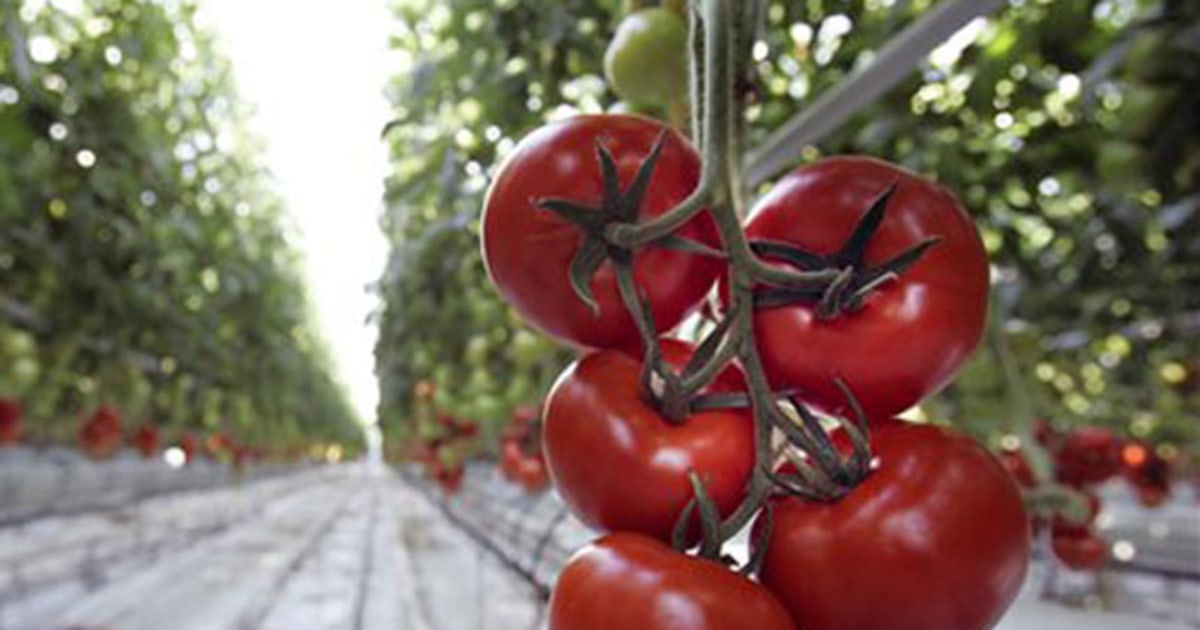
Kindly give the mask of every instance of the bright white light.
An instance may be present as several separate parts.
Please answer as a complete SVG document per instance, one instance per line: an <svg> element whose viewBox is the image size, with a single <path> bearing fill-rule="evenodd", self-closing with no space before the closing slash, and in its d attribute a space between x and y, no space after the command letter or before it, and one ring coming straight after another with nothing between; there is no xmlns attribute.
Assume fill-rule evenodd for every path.
<svg viewBox="0 0 1200 630"><path fill-rule="evenodd" d="M930 53L930 63L935 67L942 69L948 69L958 60L966 49L974 43L987 25L987 20L981 17L977 17L961 28Z"/></svg>
<svg viewBox="0 0 1200 630"><path fill-rule="evenodd" d="M1120 540L1115 542L1112 546L1112 554L1115 559L1124 562L1130 562L1136 555L1137 551L1135 546L1129 541Z"/></svg>
<svg viewBox="0 0 1200 630"><path fill-rule="evenodd" d="M30 58L36 63L45 64L53 63L58 57L58 49L55 43L50 37L43 35L37 35L30 38L28 44Z"/></svg>
<svg viewBox="0 0 1200 630"><path fill-rule="evenodd" d="M85 169L89 169L95 165L96 161L96 155L90 150L86 149L82 149L76 153L76 160L79 165L80 166Z"/></svg>
<svg viewBox="0 0 1200 630"><path fill-rule="evenodd" d="M267 161L300 235L296 245L304 252L306 277L318 324L336 363L335 367L362 419L372 420L377 397L373 353L376 330L363 322L377 303L364 287L378 278L386 262L387 244L377 224L382 205L383 181L390 167L380 132L391 114L383 94L391 74L397 70L387 46L393 21L387 0L330 3L277 0L201 0L200 20L218 33L219 51L231 60L240 96L256 107L250 130L267 141ZM277 25L266 37L263 25Z"/></svg>
<svg viewBox="0 0 1200 630"><path fill-rule="evenodd" d="M177 447L170 447L163 451L162 459L169 467L177 469L183 467L187 461L187 457L184 451Z"/></svg>

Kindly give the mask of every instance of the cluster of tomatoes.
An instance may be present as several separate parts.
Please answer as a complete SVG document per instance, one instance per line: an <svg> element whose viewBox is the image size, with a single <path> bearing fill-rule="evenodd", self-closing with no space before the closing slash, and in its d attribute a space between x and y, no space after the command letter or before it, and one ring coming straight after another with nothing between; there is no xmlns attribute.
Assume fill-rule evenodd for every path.
<svg viewBox="0 0 1200 630"><path fill-rule="evenodd" d="M756 581L717 562L683 552L700 540L700 510L727 519L747 500L756 466L756 420L746 405L686 407L669 414L646 384L653 352L621 293L621 266L630 269L647 320L653 322L661 363L686 376L712 354L665 335L710 298L719 300L713 311L731 316L728 260L698 251L724 248L711 214L700 212L658 243L624 251L608 238L613 229L655 219L684 202L699 183L700 158L684 136L651 120L623 115L575 117L542 127L521 141L499 170L484 202L482 248L490 279L504 299L532 326L584 353L558 378L543 406L542 444L553 485L576 517L607 535L577 553L560 575L551 601L550 628L761 628L974 630L992 626L1015 597L1028 566L1029 532L1020 492L999 460L973 440L950 429L906 423L894 417L948 383L979 343L986 313L988 264L977 230L951 192L878 159L848 157L825 160L789 174L758 202L743 229L763 265L798 272L833 268L839 280L819 290L769 285L755 286L752 341L771 389L832 415L862 418L869 429L870 467L859 483L844 483L832 499L778 492L758 508L752 552L761 562ZM748 391L744 366L731 360L696 395L719 398ZM842 430L826 436L842 459L857 447ZM775 479L797 476L784 464Z"/></svg>
<svg viewBox="0 0 1200 630"><path fill-rule="evenodd" d="M410 458L424 467L428 475L437 482L446 495L456 494L461 487L465 476L465 468L463 464L463 449L479 435L479 425L471 421L457 418L448 414L439 413L434 416L435 425L432 436L425 439L413 446ZM427 398L432 399L432 392Z"/></svg>
<svg viewBox="0 0 1200 630"><path fill-rule="evenodd" d="M528 494L535 494L541 492L549 485L549 474L541 447L540 434L537 411L528 407L519 407L514 410L509 424L501 435L500 448L500 471L506 479L521 486Z"/></svg>
<svg viewBox="0 0 1200 630"><path fill-rule="evenodd" d="M1096 530L1095 523L1103 504L1096 490L1098 486L1120 476L1129 483L1142 505L1153 508L1161 505L1169 498L1171 491L1171 466L1169 461L1148 444L1135 440L1122 440L1107 429L1096 427L1080 427L1064 432L1057 431L1048 423L1039 420L1035 425L1035 438L1051 457L1054 473L1054 481L1071 489L1080 500L1069 509L1054 511L1050 514L1031 513L1031 521L1035 533L1048 530L1051 552L1063 565L1073 570L1092 571L1101 569L1109 560L1108 545ZM1001 451L1000 459L1019 485L1027 489L1037 488L1038 482L1028 461L1021 450Z"/></svg>
<svg viewBox="0 0 1200 630"><path fill-rule="evenodd" d="M157 457L162 453L165 441L160 426L148 420L126 435L120 410L110 405L101 405L90 414L82 418L76 433L76 443L79 449L93 459L108 459L124 446L129 446L145 459ZM265 455L264 450L239 443L226 433L216 432L202 439L189 432L182 432L175 443L182 453L184 463L192 461L199 456L215 459L225 458L237 468L262 459ZM24 436L22 404L16 399L0 397L0 446L16 445ZM295 459L298 453L294 453L286 459Z"/></svg>

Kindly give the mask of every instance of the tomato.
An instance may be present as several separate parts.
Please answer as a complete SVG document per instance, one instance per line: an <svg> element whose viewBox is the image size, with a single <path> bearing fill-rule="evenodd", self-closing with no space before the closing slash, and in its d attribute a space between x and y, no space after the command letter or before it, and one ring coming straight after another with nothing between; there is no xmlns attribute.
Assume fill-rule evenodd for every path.
<svg viewBox="0 0 1200 630"><path fill-rule="evenodd" d="M635 533L619 532L598 539L574 554L560 573L549 603L549 630L795 630L784 608L762 587L717 563L679 553L658 541Z"/></svg>
<svg viewBox="0 0 1200 630"><path fill-rule="evenodd" d="M863 483L837 502L825 504L790 497L774 500L774 519L759 578L787 607L798 627L826 630L981 630L992 627L1017 595L1027 568L1030 540L1020 493L1007 471L992 455L969 438L948 429L926 425L896 424L872 432L871 441L877 464Z"/></svg>
<svg viewBox="0 0 1200 630"><path fill-rule="evenodd" d="M861 308L822 319L812 304L798 303L757 310L754 320L757 346L770 381L776 389L799 389L804 400L839 415L849 412L843 395L833 382L836 376L846 381L870 418L887 418L910 407L947 384L980 342L986 317L988 270L986 255L974 224L950 190L888 163L865 157L838 157L800 168L781 180L755 207L746 228L749 239L790 245L824 257L838 252L876 199L895 184L883 220L864 250L861 268L875 267L931 238L940 239L895 280L884 284L867 296Z"/></svg>
<svg viewBox="0 0 1200 630"><path fill-rule="evenodd" d="M1081 427L1074 430L1066 436L1055 453L1056 472L1058 480L1065 484L1079 486L1104 482L1117 474L1120 470L1121 454L1121 446L1115 435L1107 429L1096 427Z"/></svg>
<svg viewBox="0 0 1200 630"><path fill-rule="evenodd" d="M1108 557L1107 547L1104 541L1089 530L1082 533L1061 533L1057 532L1053 535L1051 543L1053 554L1068 568L1080 571L1093 571L1098 570L1106 564Z"/></svg>
<svg viewBox="0 0 1200 630"><path fill-rule="evenodd" d="M537 455L524 456L520 461L517 471L518 481L527 493L534 494L542 491L550 484L549 473L543 456Z"/></svg>
<svg viewBox="0 0 1200 630"><path fill-rule="evenodd" d="M464 480L465 470L461 464L454 464L448 465L444 464L439 461L434 465L434 477L445 494L450 495L456 494L460 490Z"/></svg>
<svg viewBox="0 0 1200 630"><path fill-rule="evenodd" d="M91 417L82 424L77 433L77 438L80 446L89 456L99 459L108 457L115 453L120 446L122 434L120 413L114 408L107 406L102 406L95 411Z"/></svg>
<svg viewBox="0 0 1200 630"><path fill-rule="evenodd" d="M160 448L161 444L161 437L158 428L149 422L139 427L130 440L131 444L139 453L144 458L150 458L156 455Z"/></svg>
<svg viewBox="0 0 1200 630"><path fill-rule="evenodd" d="M640 104L666 106L687 97L688 89L687 44L688 36L687 24L681 16L667 8L655 7L632 12L621 21L605 53L604 66L605 75L614 91L623 99Z"/></svg>
<svg viewBox="0 0 1200 630"><path fill-rule="evenodd" d="M23 432L22 425L23 409L17 400L6 398L0 398L0 447L15 444L20 438Z"/></svg>
<svg viewBox="0 0 1200 630"><path fill-rule="evenodd" d="M622 186L627 186L661 134L665 134L663 148L642 203L641 216L646 219L660 214L684 200L698 184L700 157L681 134L644 117L619 115L579 116L544 126L522 140L501 167L484 200L482 247L488 274L501 295L529 323L548 335L574 345L607 348L637 345L639 334L619 295L611 263L605 261L593 276L590 286L600 314L596 316L571 287L569 268L586 239L582 230L554 213L537 207L536 202L553 197L588 206L599 206L603 196L603 181L595 143L602 143L613 155ZM639 252L633 265L636 282L646 294L660 332L674 328L706 296L723 264L713 258L650 246ZM681 228L680 236L718 248L719 239L710 216L705 212Z"/></svg>
<svg viewBox="0 0 1200 630"><path fill-rule="evenodd" d="M1001 463L1013 478L1018 485L1023 488L1032 488L1036 486L1036 480L1032 469L1023 453L1019 450L1011 450L1005 449L999 453L998 458Z"/></svg>
<svg viewBox="0 0 1200 630"><path fill-rule="evenodd" d="M507 439L502 442L500 457L500 469L505 478L514 482L519 482L520 476L521 463L525 456L520 444L517 440Z"/></svg>
<svg viewBox="0 0 1200 630"><path fill-rule="evenodd" d="M199 446L197 438L192 433L185 433L178 439L178 448L184 453L184 462L191 462Z"/></svg>
<svg viewBox="0 0 1200 630"><path fill-rule="evenodd" d="M693 469L704 482L707 491L723 516L732 512L744 497L747 482L754 465L754 427L749 411L723 409L694 413L678 424L670 423L642 397L638 383L642 362L618 351L598 351L588 354L567 368L552 388L546 402L542 445L553 482L571 511L588 526L605 531L629 530L669 541L676 520L694 494L687 473ZM686 364L693 348L682 341L664 340L664 358L677 369ZM711 391L741 391L744 386L739 372L730 365L710 386Z"/></svg>

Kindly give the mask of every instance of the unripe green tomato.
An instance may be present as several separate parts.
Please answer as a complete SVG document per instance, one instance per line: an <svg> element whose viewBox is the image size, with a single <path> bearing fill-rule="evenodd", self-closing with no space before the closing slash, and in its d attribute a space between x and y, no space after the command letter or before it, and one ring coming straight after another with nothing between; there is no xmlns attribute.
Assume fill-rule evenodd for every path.
<svg viewBox="0 0 1200 630"><path fill-rule="evenodd" d="M511 357L518 368L523 368L535 365L549 352L542 340L535 334L527 330L521 329L516 332L511 342Z"/></svg>
<svg viewBox="0 0 1200 630"><path fill-rule="evenodd" d="M687 90L687 27L683 19L671 10L659 7L640 10L625 17L618 27L606 52L604 62L605 74L614 91L624 99L638 103L665 106L685 95Z"/></svg>
<svg viewBox="0 0 1200 630"><path fill-rule="evenodd" d="M465 354L468 364L475 367L480 367L486 365L491 348L491 344L486 335L478 334L471 337L468 342Z"/></svg>

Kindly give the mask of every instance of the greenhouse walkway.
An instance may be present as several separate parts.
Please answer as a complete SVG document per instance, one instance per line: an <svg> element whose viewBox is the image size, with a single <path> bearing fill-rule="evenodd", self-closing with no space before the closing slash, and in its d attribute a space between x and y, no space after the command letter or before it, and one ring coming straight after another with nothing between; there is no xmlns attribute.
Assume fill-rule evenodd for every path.
<svg viewBox="0 0 1200 630"><path fill-rule="evenodd" d="M465 533L451 506L387 470L356 464L311 469L206 489L161 494L121 506L16 521L0 526L0 630L178 630L323 629L485 630L538 629L542 624L539 591L514 568ZM1000 630L1164 630L1189 626L1110 614L1100 615L1038 602L1029 593L1010 613ZM510 503L527 516L553 512L550 499ZM587 534L567 526L563 534L574 540Z"/></svg>

